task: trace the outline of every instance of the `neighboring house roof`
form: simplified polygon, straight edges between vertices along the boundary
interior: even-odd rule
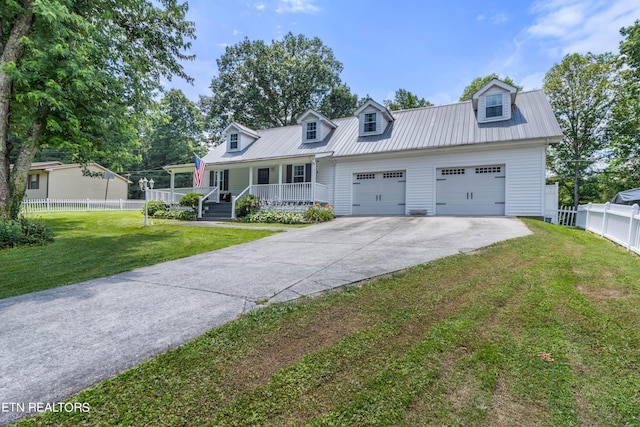
[[[254,131],[260,136],[259,140],[242,151],[227,153],[226,144],[221,144],[210,151],[203,159],[210,164],[239,162],[312,155],[332,152],[334,157],[440,148],[497,142],[542,140],[557,141],[563,136],[548,100],[542,90],[519,93],[511,119],[487,123],[478,123],[471,101],[445,105],[403,110],[393,112],[394,121],[381,135],[369,136],[359,136],[359,117],[350,117],[332,120],[337,126],[323,141],[315,143],[303,143],[301,136],[301,126],[297,125]]]
[[[56,170],[68,169],[75,168],[80,168],[83,166],[77,163],[71,164],[67,164],[57,161],[47,161],[45,162],[34,162],[31,164],[30,171],[45,171],[50,172]],[[99,169],[103,172],[110,172],[114,174],[114,177],[122,180],[128,183],[132,183],[129,180],[113,172],[99,164],[95,163],[88,163],[86,167],[92,166]]]

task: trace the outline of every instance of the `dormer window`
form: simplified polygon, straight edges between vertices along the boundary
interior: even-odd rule
[[[486,95],[486,118],[501,117],[503,114],[503,98],[502,94],[495,94],[491,95]]]
[[[309,140],[315,140],[317,137],[317,122],[310,122],[306,124],[306,139]]]
[[[229,135],[229,149],[232,150],[237,150],[238,148],[238,134],[236,133],[234,133]]]
[[[376,130],[376,114],[377,113],[373,112],[372,113],[368,113],[364,114],[364,132],[375,132]]]

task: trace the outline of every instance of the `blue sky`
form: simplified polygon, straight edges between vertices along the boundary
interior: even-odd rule
[[[502,76],[508,75],[526,90],[540,88],[546,72],[568,53],[587,53],[618,52],[619,29],[640,19],[640,0],[547,0],[543,1],[411,0],[384,1],[367,0],[189,0],[188,19],[195,22],[197,35],[191,50],[198,58],[185,64],[185,71],[196,79],[193,87],[178,78],[165,86],[181,89],[190,99],[197,101],[200,95],[210,95],[209,83],[217,73],[216,61],[224,52],[226,47],[244,39],[272,41],[289,32],[320,38],[343,64],[342,80],[360,97],[368,95],[379,102],[392,98],[396,89],[403,88],[436,104],[456,102],[465,87],[473,78],[494,72]]]

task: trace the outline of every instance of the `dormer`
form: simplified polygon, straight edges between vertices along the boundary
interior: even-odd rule
[[[254,142],[260,137],[256,132],[246,127],[232,121],[223,131],[223,136],[226,141],[226,152],[235,152],[242,151]]]
[[[498,79],[494,78],[474,94],[472,98],[473,107],[477,114],[477,119],[478,123],[486,123],[507,120],[511,119],[512,111],[512,105],[515,105],[515,101],[517,93],[517,88]]]
[[[337,125],[323,115],[312,109],[309,109],[298,118],[297,123],[301,125],[302,129],[302,143],[313,143],[322,141],[331,131],[337,127]]]
[[[379,135],[384,132],[388,124],[393,122],[394,118],[386,107],[378,103],[371,99],[369,99],[354,113],[359,119],[359,136],[364,136]]]

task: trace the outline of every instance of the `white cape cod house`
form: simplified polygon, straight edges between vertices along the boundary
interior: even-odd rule
[[[204,158],[207,164],[203,194],[207,192],[209,203],[215,202],[219,216],[231,217],[231,201],[245,194],[255,194],[272,206],[325,202],[333,205],[336,215],[442,215],[545,216],[545,188],[546,146],[561,141],[562,134],[546,96],[541,90],[518,93],[515,88],[495,78],[475,94],[472,101],[392,112],[374,100],[368,100],[350,117],[331,120],[311,109],[299,117],[297,125],[259,130],[250,129],[239,123],[230,123],[224,131],[225,142],[211,150]],[[192,171],[194,165],[177,165],[164,168],[172,173]]]

